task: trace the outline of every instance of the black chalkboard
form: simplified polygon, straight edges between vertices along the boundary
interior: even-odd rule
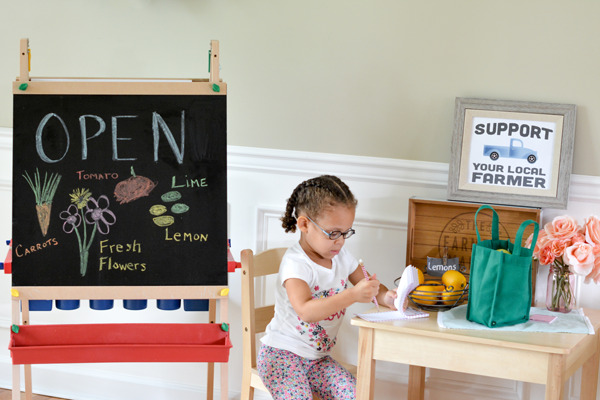
[[[12,244],[13,252],[12,286],[90,286],[227,285],[226,95],[23,95],[15,94],[14,99]]]

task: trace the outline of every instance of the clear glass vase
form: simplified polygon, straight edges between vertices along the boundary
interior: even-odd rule
[[[549,311],[568,313],[575,308],[575,302],[576,298],[575,294],[576,276],[570,271],[568,266],[559,261],[555,261],[555,264],[550,265],[547,282],[546,307]]]

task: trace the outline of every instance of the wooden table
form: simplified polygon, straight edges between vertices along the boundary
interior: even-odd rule
[[[600,354],[600,310],[583,309],[594,327],[595,335],[580,334],[515,332],[486,330],[457,330],[440,328],[437,324],[437,313],[431,313],[429,318],[377,323],[368,322],[357,317],[351,319],[351,324],[359,327],[358,367],[357,376],[357,400],[373,400],[375,375],[375,360],[409,364],[408,400],[424,400],[425,369],[426,367],[541,384],[546,384],[546,400],[562,400],[564,383],[582,366],[581,400],[596,400]]]

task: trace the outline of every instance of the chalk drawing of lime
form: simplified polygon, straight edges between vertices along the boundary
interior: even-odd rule
[[[185,205],[187,204],[179,203],[175,203],[171,208],[171,212],[172,212],[175,214],[181,214],[186,212],[189,210],[189,206]]]
[[[166,193],[165,193],[161,196],[161,200],[165,202],[171,202],[179,200],[182,196],[180,192],[176,191],[170,191]]]
[[[167,211],[167,209],[164,205],[158,204],[157,205],[153,205],[149,210],[150,214],[154,215],[155,216],[159,216],[163,214]]]
[[[166,227],[172,225],[174,222],[174,217],[169,215],[164,215],[153,218],[153,221],[157,226],[162,227]]]

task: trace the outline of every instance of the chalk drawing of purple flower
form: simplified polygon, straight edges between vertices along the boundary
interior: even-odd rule
[[[99,232],[106,235],[109,231],[109,227],[116,222],[116,217],[113,212],[108,209],[110,202],[106,195],[102,195],[96,200],[92,197],[89,198],[89,202],[86,206],[85,217],[86,224],[95,224]],[[90,203],[94,205],[90,208]]]
[[[80,255],[80,270],[81,276],[85,276],[88,264],[89,250],[95,236],[96,230],[103,234],[108,234],[110,226],[116,222],[116,217],[113,212],[108,209],[110,203],[108,197],[104,195],[99,196],[97,200],[91,196],[91,192],[87,189],[75,189],[70,196],[72,204],[58,215],[64,220],[63,231],[68,234],[75,232],[77,237]],[[88,237],[88,225],[91,226],[91,232]],[[80,228],[82,232],[80,235]]]
[[[82,219],[81,215],[78,214],[78,209],[76,205],[72,204],[65,210],[59,213],[59,217],[65,221],[63,224],[63,231],[68,234],[72,233],[81,223]]]

